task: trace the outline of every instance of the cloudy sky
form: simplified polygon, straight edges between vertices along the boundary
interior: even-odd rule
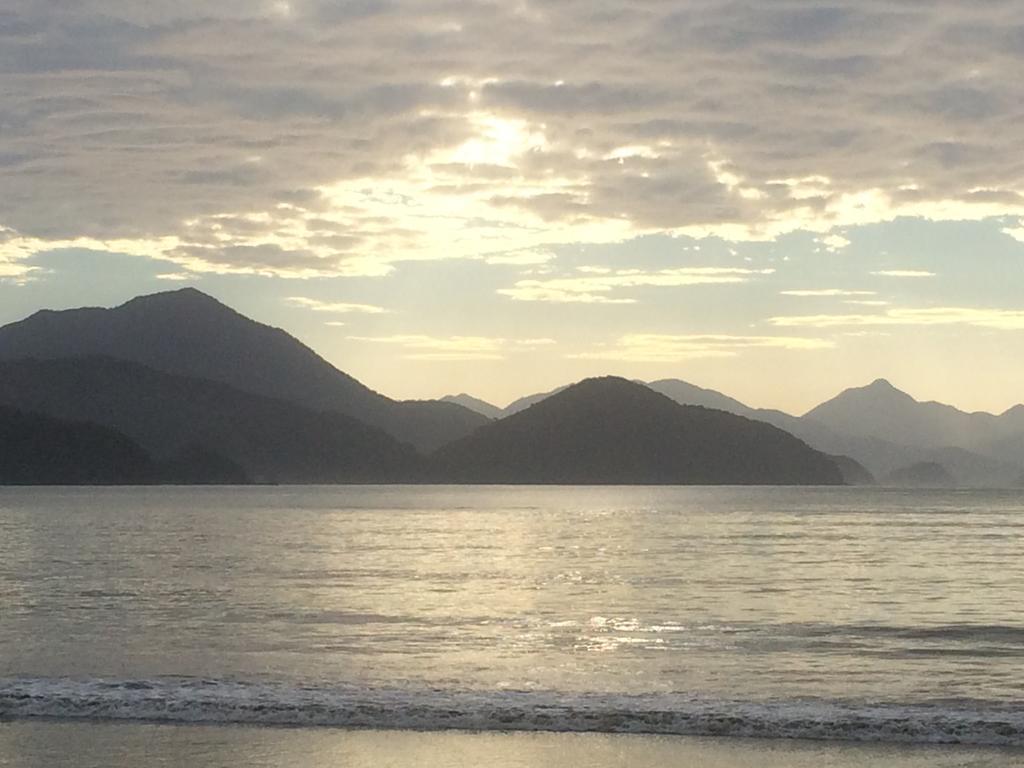
[[[192,285],[265,322],[283,327],[370,386],[396,397],[431,397],[464,390],[497,403],[598,373],[688,380],[757,404],[801,412],[841,389],[884,376],[919,397],[1000,412],[1024,396],[1024,1],[890,0],[731,2],[727,0],[235,0],[146,3],[130,0],[5,0],[0,13],[0,323],[16,320],[38,308],[117,304],[137,294]]]

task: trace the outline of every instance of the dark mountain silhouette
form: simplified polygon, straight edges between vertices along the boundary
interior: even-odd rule
[[[61,311],[41,311],[24,320],[0,328],[0,359],[36,358],[51,359],[99,355],[131,361],[172,374],[221,382],[245,392],[285,400],[319,411],[337,411],[378,427],[421,450],[429,450],[467,434],[487,421],[482,416],[456,404],[431,401],[395,401],[373,391],[337,369],[285,331],[255,322],[193,288],[139,297],[113,309],[89,308]]]
[[[59,485],[138,484],[152,482],[158,476],[157,467],[149,455],[137,444],[118,432],[99,425],[61,420],[0,405],[0,484],[23,485]]]
[[[255,481],[291,483],[399,481],[413,474],[419,460],[411,446],[401,443],[383,431],[339,413],[314,411],[288,402],[246,393],[217,382],[171,375],[135,363],[98,357],[41,361],[27,360],[0,362],[0,403],[58,418],[92,422],[116,429],[137,442],[165,466],[169,479],[185,482],[241,482],[240,472]]]
[[[249,473],[235,462],[217,453],[200,443],[193,442],[184,446],[175,453],[174,457],[159,464],[159,482],[168,484],[191,485],[240,485],[252,483]]]
[[[564,390],[566,385],[547,392],[537,393],[519,398],[503,408],[499,408],[488,402],[465,393],[457,395],[450,395],[442,398],[442,402],[450,402],[459,404],[491,419],[500,419],[518,413],[547,398]]]
[[[500,418],[504,415],[502,409],[485,401],[465,393],[461,393],[457,395],[448,395],[440,399],[440,402],[448,402],[456,404],[475,412],[491,420]]]
[[[829,456],[839,469],[846,485],[857,486],[872,485],[876,484],[876,480],[873,474],[860,463],[848,456],[836,455]]]
[[[514,401],[502,409],[502,417],[506,417],[520,412],[564,390],[568,386],[563,386],[547,392],[525,396]]]
[[[956,479],[948,471],[945,467],[936,462],[922,462],[896,470],[883,478],[882,485],[897,487],[924,488],[951,488],[957,485]]]
[[[587,379],[516,414],[482,427],[474,434],[442,448],[431,458],[433,476],[456,482],[485,483],[604,484],[842,484],[842,476],[833,461],[780,429],[717,410],[681,405],[643,386],[618,377]]]

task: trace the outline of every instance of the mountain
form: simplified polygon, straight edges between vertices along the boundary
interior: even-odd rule
[[[872,437],[900,444],[934,448],[950,446],[972,449],[989,441],[1005,436],[1014,430],[1012,410],[1005,423],[1000,417],[987,413],[966,413],[951,406],[935,402],[919,402],[884,379],[879,379],[866,386],[847,389],[834,398],[809,411],[804,417],[837,431],[853,436]]]
[[[926,488],[949,488],[956,487],[957,483],[955,479],[944,466],[936,462],[921,462],[895,471],[883,478],[882,484],[891,487]]]
[[[65,421],[0,405],[0,485],[60,485],[135,484],[152,482],[158,470],[151,458],[140,446],[116,431],[94,424]]]
[[[93,422],[125,434],[165,466],[169,478],[185,482],[242,482],[238,468],[250,479],[262,482],[299,483],[368,482],[402,480],[415,471],[419,460],[413,449],[380,430],[339,413],[314,411],[288,402],[243,392],[217,382],[171,375],[131,362],[99,357],[55,360],[23,360],[0,362],[0,404],[40,413],[54,418]]]
[[[617,484],[843,484],[839,470],[829,458],[777,428],[720,411],[680,405],[642,385],[615,377],[586,379],[518,413],[482,427],[474,434],[441,448],[431,460],[433,476],[466,483]]]
[[[491,420],[503,417],[503,410],[485,401],[465,393],[461,393],[457,395],[448,395],[441,398],[440,402],[449,402],[463,407],[482,415]]]
[[[566,389],[566,385],[550,391],[526,396],[525,396],[514,401],[502,409],[502,417],[506,417],[520,412]]]
[[[876,477],[883,477],[896,470],[915,463],[940,462],[956,479],[957,485],[965,487],[1006,487],[1011,485],[1024,464],[1024,432],[1015,430],[1018,423],[1024,423],[1024,406],[1019,406],[998,417],[987,414],[967,414],[937,403],[920,404],[882,379],[865,388],[849,390],[829,403],[841,402],[834,412],[826,403],[800,418],[774,409],[754,409],[730,397],[677,380],[670,379],[654,382],[650,385],[682,404],[710,404],[733,413],[771,424],[796,436],[815,449],[831,455],[850,457]],[[876,433],[889,434],[884,429],[864,430],[861,424],[871,417],[852,412],[851,400],[870,415],[870,400],[878,396],[890,418],[909,426],[906,431],[886,438]],[[994,425],[994,433],[1012,435],[999,441],[984,443],[985,424]],[[928,427],[932,415],[937,415],[944,427]],[[898,415],[904,410],[917,411],[916,416]],[[832,417],[835,411],[842,413],[844,418]],[[937,434],[953,443],[943,444]],[[922,435],[929,435],[926,442],[912,442],[922,440]],[[918,412],[917,405],[926,406]]]
[[[846,485],[856,486],[875,485],[876,481],[874,475],[861,464],[851,457],[839,455],[832,455],[830,457],[839,469]]]
[[[681,404],[690,405],[696,405],[725,411],[739,415],[747,416],[754,413],[754,409],[750,408],[739,401],[714,390],[702,388],[685,381],[677,379],[663,379],[646,383],[647,387],[668,397]]]
[[[432,401],[395,401],[373,391],[334,367],[285,331],[255,322],[192,287],[179,290],[140,297],[113,309],[89,308],[61,311],[42,310],[23,320],[0,328],[0,359],[36,358],[55,359],[99,355],[135,362],[166,373],[220,382],[246,392],[289,401],[317,411],[336,411],[378,427],[425,452],[465,435],[488,421],[484,417],[457,404]]]

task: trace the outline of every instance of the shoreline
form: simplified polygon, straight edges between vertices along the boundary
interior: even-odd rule
[[[684,694],[579,693],[527,691],[463,691],[350,686],[323,686],[186,678],[142,679],[0,678],[0,722],[255,726],[283,728],[385,730],[418,733],[544,733],[557,735],[578,733],[684,737],[706,737],[779,742],[805,741],[886,745],[943,745],[1024,749],[1024,716],[1009,702],[970,705],[932,702],[909,704],[812,699],[748,700],[696,697]]]
[[[952,768],[969,764],[974,768],[1000,768],[1024,761],[1023,749],[953,745],[905,745],[774,739],[589,733],[433,731],[295,727],[225,724],[24,721],[0,721],[0,764],[44,764],[52,768],[98,768],[109,765],[113,754],[123,764],[162,766],[194,764],[233,766],[314,768],[341,765],[351,768],[406,765],[436,768],[486,764],[493,768],[523,768],[540,765],[586,765],[598,768],[627,765],[633,768],[652,768],[688,764],[711,768],[854,768],[883,765],[889,768]]]

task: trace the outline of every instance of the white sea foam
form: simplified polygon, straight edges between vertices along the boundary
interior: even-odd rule
[[[474,692],[345,687],[295,686],[198,679],[88,680],[22,678],[0,680],[0,720],[33,718],[136,721],[437,730],[447,729],[638,733],[914,743],[955,743],[979,745],[1024,746],[1024,713],[1006,706],[973,702],[937,702],[908,705],[806,700],[752,702],[704,699],[683,694],[642,695],[545,693],[504,691]]]

